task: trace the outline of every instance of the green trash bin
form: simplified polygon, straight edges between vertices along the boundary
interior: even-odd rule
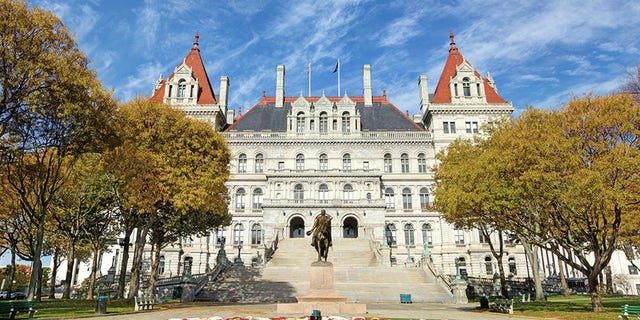
[[[96,313],[99,314],[106,314],[107,312],[107,296],[99,296],[97,302],[96,309]]]

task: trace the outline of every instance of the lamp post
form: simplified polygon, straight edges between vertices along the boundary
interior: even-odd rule
[[[237,264],[243,264],[243,262],[241,258],[241,252],[243,244],[243,241],[239,241],[238,246],[238,255],[235,260],[234,263]]]

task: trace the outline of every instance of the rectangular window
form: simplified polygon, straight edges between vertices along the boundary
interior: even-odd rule
[[[278,169],[280,170],[284,170],[285,166],[283,161],[279,161],[281,162],[278,162]]]
[[[474,134],[477,134],[479,131],[478,122],[472,122],[471,125],[472,130]]]
[[[454,233],[454,243],[457,245],[464,245],[465,243],[464,234],[464,230],[455,230]]]
[[[455,122],[449,121],[451,122],[443,122],[443,133],[447,134],[452,133],[450,134],[454,134],[456,133],[456,129]]]
[[[363,164],[363,168],[364,170],[368,170],[369,168],[369,163],[368,161],[364,161]]]
[[[310,126],[309,124],[310,131],[316,130],[315,129],[315,124],[314,120],[310,120]]]
[[[484,236],[483,232],[480,230],[478,230],[479,238],[479,242],[482,244],[488,244],[490,241],[490,239]]]
[[[471,134],[472,132],[471,126],[471,122],[465,122],[465,131],[467,134]]]
[[[638,275],[638,269],[637,267],[633,265],[629,265],[628,267],[629,271],[629,274],[632,275]]]

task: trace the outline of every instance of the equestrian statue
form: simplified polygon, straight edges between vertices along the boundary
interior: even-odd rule
[[[323,208],[320,213],[315,219],[312,229],[306,232],[306,235],[312,235],[313,233],[312,239],[311,246],[315,247],[318,254],[318,258],[317,261],[322,261],[323,258],[326,263],[329,247],[332,247],[331,227],[331,223],[332,217],[326,214],[326,212]]]

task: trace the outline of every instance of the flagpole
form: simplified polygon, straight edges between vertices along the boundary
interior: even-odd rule
[[[310,63],[308,63],[308,97],[312,96],[311,95],[311,70]]]
[[[340,87],[340,58],[338,58],[337,68],[338,74],[338,92],[337,96],[340,96],[340,90],[341,92]]]

